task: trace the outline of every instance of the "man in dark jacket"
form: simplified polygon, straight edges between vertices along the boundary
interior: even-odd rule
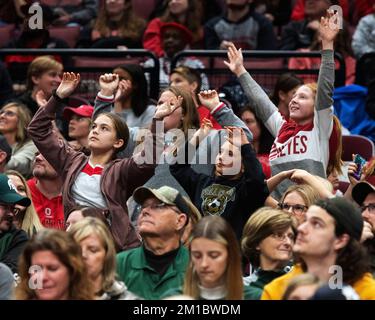
[[[240,47],[244,50],[272,50],[276,48],[276,38],[273,29],[272,24],[268,19],[252,10],[250,4],[254,1],[250,0],[226,0],[226,4],[227,12],[222,16],[216,17],[207,22],[204,28],[205,48],[208,49],[219,49],[226,50],[230,42],[234,42],[237,47]]]
[[[26,232],[24,230],[15,228],[13,224],[14,216],[18,213],[18,209],[14,206],[18,204],[27,208],[31,203],[30,199],[17,194],[16,189],[6,175],[0,173],[0,261],[9,267],[13,273],[17,273],[18,258],[22,251],[28,239]]]

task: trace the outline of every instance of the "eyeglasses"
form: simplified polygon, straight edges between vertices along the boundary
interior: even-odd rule
[[[270,236],[277,240],[281,242],[286,241],[284,240],[288,239],[292,242],[294,242],[295,238],[294,234],[288,233],[275,233]]]
[[[172,209],[174,211],[178,213],[180,213],[180,211],[179,211],[172,206],[165,203],[153,203],[151,204],[141,205],[141,210],[146,209],[144,208],[149,208],[156,211],[160,211],[168,207]]]
[[[13,206],[15,205],[0,204],[0,210],[7,213],[13,213],[15,216],[19,214],[20,213],[20,209],[15,207]]]
[[[359,207],[361,208],[361,212],[363,212],[367,209],[369,213],[374,213],[375,215],[375,203],[370,203],[370,204]]]
[[[18,115],[14,112],[9,110],[1,110],[0,112],[0,116],[2,115],[7,117],[11,117],[16,116]]]
[[[304,213],[308,208],[307,206],[298,204],[294,205],[290,205],[286,203],[279,203],[278,205],[280,209],[284,210],[285,211],[289,211],[291,207],[292,208],[292,212],[298,215]]]

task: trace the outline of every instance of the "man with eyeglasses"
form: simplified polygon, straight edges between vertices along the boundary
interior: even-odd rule
[[[141,205],[141,211],[139,216],[137,225],[139,234],[142,238],[142,246],[137,248],[122,252],[117,255],[117,270],[120,280],[124,281],[130,291],[145,299],[160,299],[167,290],[178,288],[182,286],[186,268],[189,260],[188,250],[181,243],[181,238],[185,228],[189,221],[189,217],[196,216],[198,211],[191,202],[186,201],[177,190],[168,186],[164,186],[157,189],[153,189],[144,187],[140,187],[135,190],[133,194],[134,200]]]
[[[375,187],[367,182],[360,182],[353,187],[352,193],[352,197],[354,200],[360,207],[365,224],[364,228],[363,237],[363,243],[367,248],[369,252],[371,260],[371,267],[373,275],[375,276],[375,212]]]
[[[18,204],[27,208],[31,203],[30,199],[17,194],[16,189],[7,176],[3,174],[0,174],[0,261],[9,267],[13,273],[17,273],[18,258],[22,251],[28,239],[26,232],[22,229],[18,229],[14,226],[13,221],[17,210],[14,206]]]

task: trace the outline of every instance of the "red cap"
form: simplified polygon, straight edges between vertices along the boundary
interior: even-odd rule
[[[73,114],[75,114],[82,117],[86,117],[91,118],[92,115],[94,110],[94,107],[89,105],[82,105],[78,107],[66,107],[63,112],[63,115],[65,119],[70,120]]]
[[[175,22],[166,22],[168,23],[163,23],[160,28],[161,35],[163,36],[163,34],[166,28],[174,28],[179,30],[182,32],[186,42],[189,44],[191,44],[192,43],[193,35],[191,31],[183,25]]]

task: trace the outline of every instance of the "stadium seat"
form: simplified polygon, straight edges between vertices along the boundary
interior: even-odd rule
[[[80,35],[80,26],[65,26],[59,27],[55,26],[51,26],[49,29],[50,35],[52,37],[61,39],[66,41],[70,48],[74,48],[75,47]]]
[[[344,135],[342,138],[343,151],[342,160],[345,161],[353,161],[352,154],[357,154],[361,155],[364,159],[368,160],[375,155],[375,151],[374,144],[371,140],[363,136],[357,135]]]
[[[134,13],[138,15],[138,16],[147,20],[153,10],[154,10],[156,3],[157,0],[141,0],[143,1],[136,0],[132,0],[132,6]]]
[[[0,29],[0,48],[5,46],[10,40],[13,36],[13,33],[15,29],[15,25],[13,24],[6,24],[8,25],[1,26]]]

